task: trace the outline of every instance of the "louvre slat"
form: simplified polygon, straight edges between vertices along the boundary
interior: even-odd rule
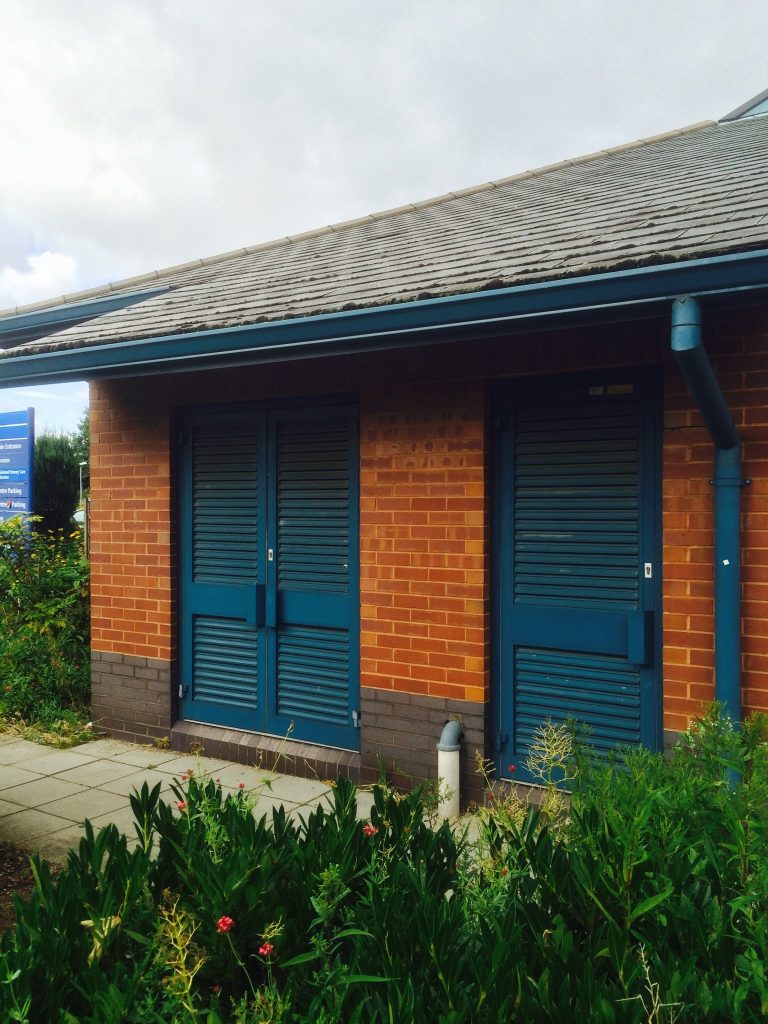
[[[515,750],[522,754],[530,745],[535,729],[548,720],[561,723],[570,719],[588,726],[590,741],[599,749],[606,749],[619,743],[638,744],[640,740],[640,684],[639,671],[618,658],[518,647],[515,654]]]
[[[257,705],[257,634],[239,621],[200,616],[193,620],[194,699],[219,705],[227,705],[255,709]]]
[[[259,499],[258,464],[259,448],[252,425],[224,427],[218,424],[215,438],[207,436],[203,429],[194,433],[193,473],[192,544],[193,575],[196,582],[220,582],[234,584],[257,579],[257,573],[260,525],[258,521]]]
[[[347,592],[349,588],[349,542],[350,485],[349,468],[350,441],[348,430],[332,423],[280,423],[277,438],[278,466],[277,492],[278,530],[278,587],[290,589],[337,592]]]
[[[554,409],[517,408],[514,431],[513,574],[514,600],[536,604],[636,607],[639,583],[639,421],[636,414],[613,404],[582,406],[566,405]]]
[[[346,631],[309,627],[285,627],[278,636],[278,709],[280,714],[346,725],[349,719],[349,639]]]

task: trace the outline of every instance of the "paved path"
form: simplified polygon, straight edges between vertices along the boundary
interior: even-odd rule
[[[68,850],[76,846],[82,833],[82,823],[87,816],[97,828],[113,821],[130,839],[135,836],[128,795],[145,781],[151,786],[161,782],[161,796],[172,801],[171,782],[191,768],[221,780],[223,790],[235,792],[243,781],[249,792],[259,793],[256,814],[266,812],[279,803],[292,813],[305,815],[322,800],[327,800],[331,789],[327,781],[310,780],[251,768],[225,761],[125,743],[108,738],[62,750],[43,746],[0,732],[0,838],[37,850],[52,860],[64,861]],[[369,816],[370,794],[358,793],[358,809],[362,817]]]

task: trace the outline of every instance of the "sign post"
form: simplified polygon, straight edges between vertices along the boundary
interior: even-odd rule
[[[18,516],[29,516],[33,511],[34,408],[30,408],[19,412],[0,412],[0,522]]]

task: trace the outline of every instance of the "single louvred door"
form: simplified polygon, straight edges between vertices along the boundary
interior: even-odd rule
[[[263,722],[263,685],[261,679],[266,666],[265,625],[266,586],[265,581],[264,536],[266,525],[266,433],[264,415],[228,416],[212,415],[189,416],[182,432],[180,481],[182,610],[181,696],[183,717],[209,723],[257,730]]]
[[[358,643],[357,466],[356,416],[349,410],[332,408],[325,410],[287,410],[276,413],[271,424],[276,477],[273,504],[275,545],[268,565],[270,592],[274,594],[276,627],[271,659],[270,715],[279,732],[292,728],[303,739],[344,747],[356,746],[357,647]]]
[[[661,734],[655,661],[658,581],[654,565],[657,511],[656,440],[656,403],[648,380],[621,377],[608,380],[582,380],[567,384],[545,382],[507,390],[499,396],[497,455],[497,548],[499,553],[495,626],[497,635],[497,737],[502,775],[515,768],[515,778],[525,778],[525,758],[537,727],[546,721],[563,722],[569,719],[587,726],[593,746],[605,750],[618,745],[657,745]]]

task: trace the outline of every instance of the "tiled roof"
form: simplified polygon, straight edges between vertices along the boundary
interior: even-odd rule
[[[70,297],[71,301],[161,283],[169,289],[146,300],[8,351],[5,356],[258,323],[481,290],[768,247],[768,116],[718,123],[706,122],[680,131],[540,169],[414,205],[162,271]]]

